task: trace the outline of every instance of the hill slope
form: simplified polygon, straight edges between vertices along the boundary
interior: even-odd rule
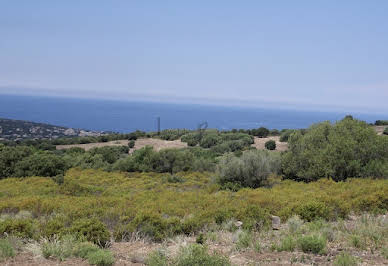
[[[70,128],[42,123],[37,123],[29,121],[0,118],[0,139],[16,140],[21,139],[39,139],[44,138],[49,139],[61,137],[74,136],[98,136],[104,133],[102,132],[90,131],[86,130]]]

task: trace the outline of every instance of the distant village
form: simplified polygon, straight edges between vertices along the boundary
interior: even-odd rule
[[[105,134],[105,132],[92,131],[81,129],[77,129],[51,125],[47,124],[31,122],[30,121],[16,120],[0,118],[0,140],[11,140],[34,139],[54,139],[62,137],[87,136],[100,136]]]

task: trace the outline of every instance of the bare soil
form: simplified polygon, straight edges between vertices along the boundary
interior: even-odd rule
[[[284,151],[288,149],[288,143],[286,142],[281,142],[279,141],[280,137],[278,136],[269,136],[271,137],[261,138],[255,137],[254,140],[254,144],[252,144],[252,146],[259,150],[263,150],[267,148],[265,148],[265,143],[270,140],[274,140],[276,143],[276,147],[275,151]]]
[[[388,127],[388,126],[374,126],[374,128],[378,135],[382,135],[385,128]]]
[[[187,144],[178,140],[170,141],[153,138],[143,138],[135,140],[135,148],[130,149],[129,154],[136,150],[140,149],[146,146],[153,146],[156,151],[165,148],[182,148],[187,147]],[[91,149],[96,147],[113,146],[127,146],[129,141],[127,140],[118,140],[114,141],[95,143],[81,144],[61,145],[57,145],[56,148],[57,150],[68,149],[74,147],[79,147],[84,149],[87,151]]]

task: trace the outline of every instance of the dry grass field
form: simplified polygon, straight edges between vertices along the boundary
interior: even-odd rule
[[[153,138],[143,138],[136,140],[134,148],[130,149],[129,154],[136,150],[140,149],[146,146],[153,146],[156,151],[158,151],[164,148],[182,148],[187,147],[187,144],[179,140],[171,141],[164,140]],[[87,151],[91,149],[96,147],[113,146],[117,146],[128,145],[129,140],[118,140],[114,141],[95,143],[81,144],[61,145],[57,145],[56,148],[57,150],[68,149],[74,147],[79,147],[84,149]]]

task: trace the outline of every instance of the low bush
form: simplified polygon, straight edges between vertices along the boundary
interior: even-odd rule
[[[286,129],[288,130],[282,130],[282,133],[280,135],[280,142],[288,142],[289,138],[290,137],[292,133],[296,132],[296,130]]]
[[[270,140],[266,142],[265,143],[265,148],[268,150],[275,150],[276,148],[276,142],[274,140]]]
[[[15,251],[13,247],[7,239],[1,239],[0,237],[0,262],[5,259],[10,257],[14,257],[15,255]]]
[[[103,223],[98,220],[94,218],[93,219],[83,218],[85,219],[76,220],[69,229],[69,232],[74,235],[81,239],[85,239],[86,240],[94,243],[100,246],[105,247],[108,242],[109,242],[110,238],[110,234],[106,227]]]
[[[252,135],[256,136],[260,138],[264,138],[268,136],[270,133],[270,132],[267,128],[263,127],[261,127],[257,129],[253,129],[250,131]]]
[[[375,123],[376,126],[388,125],[388,120],[376,120]]]
[[[326,249],[326,239],[323,237],[316,235],[306,235],[308,236],[303,236],[298,239],[298,244],[301,250],[306,253],[323,254],[325,253]]]
[[[295,249],[297,245],[297,244],[293,237],[291,236],[287,236],[282,239],[281,240],[279,245],[275,247],[278,252],[284,251],[293,252]]]
[[[242,250],[247,248],[251,246],[252,244],[252,233],[249,231],[242,231],[238,233],[238,237],[236,245],[236,249],[238,250]]]
[[[46,238],[50,238],[55,236],[59,236],[60,237],[66,234],[67,232],[67,230],[65,226],[65,222],[63,217],[54,217],[46,222],[41,224],[41,236]]]
[[[79,258],[87,259],[88,255],[92,253],[96,252],[100,250],[100,248],[94,244],[89,242],[81,242],[76,245],[73,251],[73,255],[76,257],[81,257]]]
[[[241,157],[237,157],[232,154],[227,154],[222,157],[217,167],[217,172],[219,177],[218,182],[222,185],[231,182],[246,187],[256,188],[264,185],[270,174],[275,174],[279,171],[280,165],[280,158],[278,154],[274,154],[264,151],[256,151],[252,150],[244,153]]]
[[[34,238],[35,234],[35,230],[33,222],[31,219],[7,219],[3,221],[0,220],[0,235],[2,235],[5,233],[21,238]]]
[[[156,250],[150,253],[149,254],[145,262],[146,265],[151,266],[167,266],[169,265],[168,258],[165,253],[161,250]]]
[[[41,248],[42,254],[44,258],[54,258],[58,259],[62,261],[73,256],[73,250],[77,243],[77,241],[75,237],[71,235],[66,235],[60,238],[58,237],[54,237],[50,239],[44,239],[42,243],[41,244]]]
[[[224,266],[231,265],[229,259],[223,256],[216,254],[209,254],[206,246],[201,245],[197,244],[192,244],[181,248],[176,258],[175,257],[174,265],[179,266]]]
[[[130,148],[134,148],[135,146],[135,140],[130,140],[128,143],[128,147]]]
[[[388,127],[386,127],[383,132],[384,135],[388,135]]]
[[[181,139],[182,142],[186,142],[188,146],[197,146],[199,144],[200,138],[200,134],[198,133],[188,133],[190,134],[183,135]]]
[[[330,211],[324,203],[315,201],[308,201],[310,202],[303,203],[298,207],[296,213],[304,220],[310,222],[319,219],[328,219],[330,214]]]
[[[341,252],[341,253],[337,255],[333,263],[333,265],[338,266],[354,266],[358,265],[357,259],[348,253],[346,252]]]
[[[100,249],[101,250],[96,250],[98,251],[88,253],[87,257],[88,263],[92,265],[103,266],[109,266],[113,265],[115,261],[114,258],[113,254],[109,251]]]

